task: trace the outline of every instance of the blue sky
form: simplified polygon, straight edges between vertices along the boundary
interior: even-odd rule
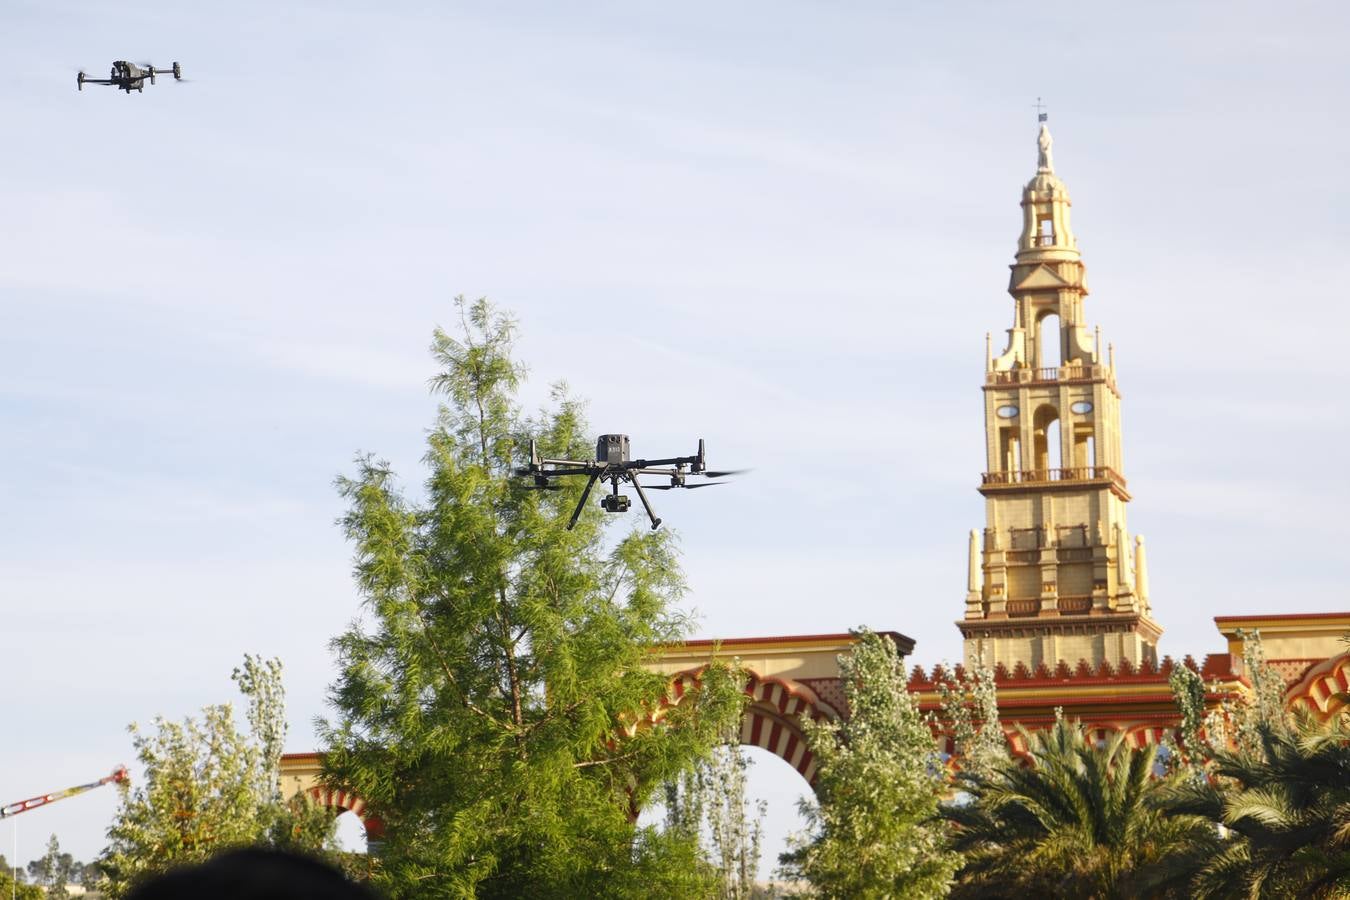
[[[1168,654],[1218,652],[1214,614],[1345,609],[1341,452],[1349,438],[1343,394],[1350,233],[1347,14],[1338,4],[815,3],[639,4],[340,3],[122,4],[9,1],[0,12],[0,44],[9,74],[0,157],[0,622],[0,803],[86,780],[131,757],[125,724],[233,698],[228,674],[245,651],[281,656],[287,665],[293,749],[308,749],[332,666],[325,643],[358,613],[332,480],[363,450],[386,456],[415,487],[424,432],[434,412],[427,345],[455,295],[489,296],[519,316],[531,407],[561,378],[589,400],[594,429],[631,433],[636,453],[681,450],[703,435],[715,466],[755,466],[755,474],[713,495],[662,494],[659,511],[679,532],[704,636],[841,631],[860,622],[912,635],[923,663],[958,657],[967,530],[981,525],[983,333],[1010,327],[1006,274],[1020,225],[1019,188],[1035,172],[1035,97],[1045,97],[1092,289],[1086,315],[1118,349],[1133,530],[1148,536],[1153,600]],[[51,831],[82,859],[97,853],[115,798],[105,791],[18,818],[19,858],[34,858]],[[163,81],[136,97],[74,83],[77,68],[100,75],[115,57],[182,63],[190,84]],[[800,783],[768,759],[756,775],[781,833]]]

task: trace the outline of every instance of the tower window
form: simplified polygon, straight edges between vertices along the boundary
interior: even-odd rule
[[[1047,217],[1039,219],[1037,224],[1038,232],[1036,238],[1036,246],[1052,246],[1054,243],[1054,230],[1052,218]]]
[[[1050,471],[1062,468],[1059,417],[1057,409],[1047,404],[1037,409],[1033,420],[1034,458],[1034,468],[1048,479],[1052,477]]]
[[[1014,473],[1022,471],[1021,447],[1017,429],[1013,428],[1002,428],[1000,432],[1000,452],[1002,471]]]
[[[1036,344],[1037,365],[1041,368],[1059,368],[1062,364],[1062,348],[1063,338],[1060,317],[1051,311],[1041,316],[1037,323]]]
[[[1075,468],[1084,469],[1090,469],[1096,467],[1095,437],[1090,429],[1074,428],[1074,445],[1073,449],[1074,457],[1073,464]]]

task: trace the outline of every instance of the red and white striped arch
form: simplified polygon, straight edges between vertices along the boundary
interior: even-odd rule
[[[334,790],[317,785],[308,791],[309,797],[316,805],[332,809],[335,815],[339,815],[344,811],[350,811],[361,821],[365,829],[368,840],[377,840],[383,836],[383,821],[369,812],[365,801],[356,795],[342,790]]]
[[[1127,730],[1126,745],[1134,749],[1145,747],[1162,745],[1174,728],[1170,726],[1153,723],[1130,725]]]
[[[1107,723],[1087,721],[1083,725],[1087,739],[1091,744],[1104,745],[1121,732],[1125,732],[1125,745],[1132,749],[1161,745],[1172,730],[1172,726],[1155,722]],[[1026,761],[1030,760],[1026,740],[1018,730],[1004,730],[1010,751],[1014,756]],[[1033,731],[1050,727],[1050,723],[1034,725]],[[947,743],[950,747],[950,738]]]
[[[803,776],[810,785],[815,783],[816,768],[814,758],[807,747],[801,729],[803,718],[817,721],[841,719],[840,712],[811,689],[799,683],[771,677],[762,677],[752,671],[748,675],[744,690],[749,699],[742,718],[739,738],[742,745],[760,747],[784,760]],[[672,680],[669,701],[672,705],[680,702],[688,691],[698,683],[703,668],[679,673]]]
[[[1303,709],[1324,720],[1346,705],[1343,700],[1335,695],[1350,692],[1350,652],[1330,658],[1314,667],[1286,692],[1286,706],[1293,710]]]

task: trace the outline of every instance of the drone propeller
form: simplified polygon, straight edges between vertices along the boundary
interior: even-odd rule
[[[706,471],[699,473],[710,478],[716,478],[746,473],[752,470],[749,469],[742,469],[738,470]]]
[[[643,485],[643,490],[663,490],[686,489],[695,489],[713,486],[722,486],[726,484],[725,482],[712,482],[710,483],[674,485]]]
[[[521,485],[522,489],[527,490],[545,490],[556,491],[563,490],[563,485],[556,485],[548,484],[546,485]]]

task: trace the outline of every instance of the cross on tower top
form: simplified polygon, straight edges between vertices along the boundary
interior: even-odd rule
[[[1046,107],[1042,102],[1042,98],[1038,96],[1037,100],[1034,106],[1037,110],[1038,114],[1038,122],[1047,122],[1049,113],[1045,112]]]

